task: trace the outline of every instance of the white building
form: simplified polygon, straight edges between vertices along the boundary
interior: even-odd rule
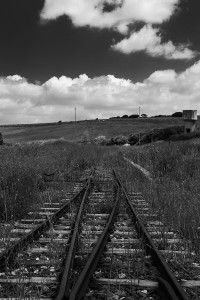
[[[183,110],[183,116],[185,129],[185,133],[195,132],[197,128],[197,110]]]

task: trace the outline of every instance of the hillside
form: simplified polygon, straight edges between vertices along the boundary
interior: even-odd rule
[[[183,125],[183,121],[182,118],[173,118],[167,117],[165,118],[155,118],[133,119],[91,120],[72,122],[42,124],[18,125],[0,126],[0,131],[2,134],[5,142],[23,142],[39,140],[52,139],[59,138],[63,137],[64,139],[72,141],[76,141],[80,140],[82,136],[86,135],[92,138],[102,135],[106,136],[106,138],[110,138],[119,135],[123,135],[127,136],[131,134],[142,132],[152,129],[157,128],[163,128],[171,126],[179,125]]]

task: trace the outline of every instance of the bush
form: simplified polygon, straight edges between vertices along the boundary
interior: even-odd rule
[[[129,134],[128,141],[131,145],[133,145],[137,143],[139,139],[139,135],[137,134],[131,134],[130,136]]]
[[[171,137],[175,135],[179,135],[184,131],[184,127],[182,126],[172,126],[174,127],[169,127],[161,129],[153,129],[148,132],[146,132],[135,134],[131,134],[128,138],[129,143],[132,145],[139,143],[139,137],[140,139],[140,144],[144,144],[149,143],[154,141],[165,140],[170,140],[168,139],[175,140]]]
[[[181,112],[176,112],[171,115],[173,117],[183,117],[183,113]]]
[[[109,140],[108,139],[107,145],[123,145],[128,143],[128,138],[125,136],[117,136],[115,137],[114,137]]]
[[[89,130],[85,130],[82,135],[81,138],[82,139],[78,142],[81,143],[85,144],[89,144],[93,143],[93,140],[90,135],[88,131]]]
[[[134,115],[130,115],[129,118],[139,118],[139,115],[137,114],[132,114]]]
[[[94,139],[96,140],[94,140],[96,144],[103,145],[107,145],[107,141],[108,142],[105,136],[98,136],[98,137]]]
[[[188,140],[195,138],[200,138],[200,132],[192,132],[194,133],[190,133],[184,134],[176,135],[172,137],[171,138],[172,141]]]
[[[141,114],[142,119],[143,118],[147,118],[148,117],[147,114]]]

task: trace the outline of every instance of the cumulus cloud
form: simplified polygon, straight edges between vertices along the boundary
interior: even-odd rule
[[[128,38],[125,38],[118,43],[112,46],[112,49],[119,51],[126,54],[133,53],[140,51],[144,51],[150,55],[154,57],[162,56],[168,59],[190,59],[196,56],[196,52],[192,51],[183,45],[176,46],[170,41],[166,43],[162,43],[161,39],[161,35],[159,34],[159,30],[149,25],[145,25],[142,29],[137,32],[133,32]]]
[[[142,21],[148,23],[161,23],[169,18],[173,13],[179,1],[179,0],[105,0],[60,0],[54,1],[50,0],[46,0],[40,17],[44,20],[50,20],[58,18],[59,16],[66,15],[70,17],[75,26],[87,26],[101,28],[117,28],[123,32],[127,32],[127,26],[137,21]],[[106,6],[110,6],[110,10],[106,10]]]
[[[24,78],[18,75],[11,75],[13,76],[8,76],[5,78],[12,80],[13,81],[17,81],[25,79]]]
[[[112,29],[117,31],[123,35],[128,36],[111,48],[125,54],[132,53],[139,51],[146,51],[146,53],[153,57],[162,56],[167,59],[190,59],[196,56],[196,52],[191,51],[187,46],[183,45],[176,46],[170,41],[166,43],[161,43],[161,34],[158,34],[158,30],[152,28],[151,24],[161,24],[165,21],[169,20],[178,6],[180,0],[95,0],[59,0],[55,1],[49,0],[45,0],[44,6],[41,14],[41,18],[43,21],[47,21],[55,19],[63,15],[70,17],[74,25],[78,27],[87,26],[101,29],[106,28]],[[134,32],[130,33],[130,25],[131,25],[138,21],[148,24],[144,27],[138,32]]]
[[[156,71],[143,81],[135,83],[130,80],[120,78],[110,75],[91,78],[84,74],[76,78],[72,78],[64,76],[59,78],[53,77],[41,85],[29,83],[26,79],[17,75],[0,78],[0,118],[2,124],[15,123],[25,123],[48,122],[61,120],[65,121],[74,120],[74,107],[77,106],[77,115],[78,119],[104,118],[120,115],[137,113],[139,105],[143,112],[149,115],[166,114],[170,114],[176,111],[193,108],[200,110],[200,61],[199,61],[181,73],[177,73],[173,70],[160,70]]]

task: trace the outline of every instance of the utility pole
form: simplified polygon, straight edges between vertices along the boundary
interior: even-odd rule
[[[138,143],[140,147],[140,138],[141,140],[140,136],[140,132],[139,131],[138,138]],[[140,154],[138,150],[138,164],[140,164]],[[139,109],[139,119],[140,117],[140,105],[138,109]]]
[[[75,108],[75,123],[76,121],[76,106]]]

